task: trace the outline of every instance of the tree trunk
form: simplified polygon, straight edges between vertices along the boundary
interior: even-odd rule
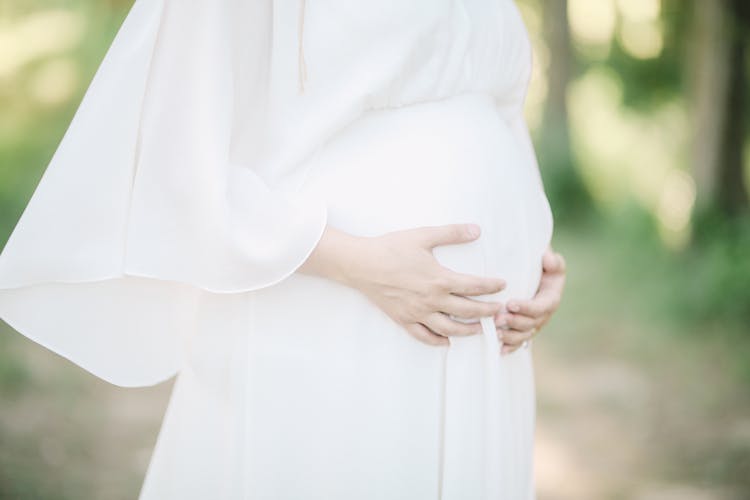
[[[694,119],[692,162],[692,169],[697,185],[697,209],[701,211],[711,208],[718,208],[726,214],[735,214],[747,206],[747,194],[743,180],[743,151],[745,131],[745,57],[743,24],[737,15],[745,0],[694,0],[689,52],[687,60],[691,62],[692,111]]]
[[[543,14],[543,29],[550,55],[548,74],[548,93],[545,106],[541,135],[545,147],[553,157],[570,157],[569,131],[566,98],[568,84],[571,78],[572,51],[567,12],[567,0],[555,0],[544,3]]]
[[[719,174],[717,196],[718,206],[728,215],[738,215],[748,209],[748,196],[744,179],[744,163],[743,158],[746,129],[747,80],[746,71],[747,18],[743,14],[747,0],[731,0],[732,26],[730,30],[728,91],[725,104],[726,108],[723,140],[719,166]]]
[[[572,77],[574,60],[567,11],[567,0],[551,0],[543,3],[543,32],[549,50],[548,91],[539,137],[540,141],[538,152],[545,180],[546,190],[555,213],[556,221],[564,222],[587,212],[591,204],[591,199],[576,169],[574,155],[571,148],[567,105],[566,101],[568,85]]]

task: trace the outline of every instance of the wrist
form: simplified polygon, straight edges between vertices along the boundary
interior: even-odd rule
[[[327,225],[320,240],[307,260],[298,270],[302,273],[322,277],[353,288],[357,288],[363,274],[365,274],[364,268],[366,241],[370,238],[355,236]]]

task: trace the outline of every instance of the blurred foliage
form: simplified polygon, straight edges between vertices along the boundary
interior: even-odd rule
[[[74,113],[94,73],[132,2],[120,0],[99,1],[81,0],[34,0],[5,2],[0,5],[0,85],[0,226],[0,246],[4,244],[32,193]]]
[[[562,0],[525,0],[521,2],[538,58],[528,104],[529,122],[537,126],[536,143],[545,184],[559,230],[595,221],[614,247],[621,248],[622,268],[647,280],[636,285],[648,293],[648,280],[665,280],[671,293],[650,298],[676,321],[687,320],[704,324],[733,323],[741,328],[716,328],[716,333],[743,331],[732,339],[750,345],[750,233],[750,211],[726,212],[724,200],[715,197],[700,207],[704,179],[694,175],[696,151],[712,146],[695,124],[713,117],[701,115],[696,75],[714,68],[700,58],[723,54],[695,50],[705,24],[695,18],[713,13],[695,0],[568,0],[566,14],[567,41],[544,22],[546,15],[558,8]],[[718,85],[707,106],[710,111],[729,106],[729,114],[718,148],[738,147],[744,166],[745,192],[750,184],[750,148],[744,123],[750,114],[747,98],[738,110],[728,98],[729,87]],[[732,40],[747,44],[747,21],[741,16],[742,2],[724,0],[713,3],[726,17],[713,34],[718,50],[730,51]],[[566,110],[566,121],[547,130],[555,98],[565,100],[556,106]],[[719,167],[712,168],[715,183],[733,183]],[[570,150],[566,150],[557,143],[570,134]],[[741,144],[732,144],[733,135],[739,133]],[[719,151],[718,162],[725,161],[725,151]],[[567,81],[555,81],[561,70]],[[554,11],[554,20],[565,17]],[[724,195],[719,185],[716,197]],[[560,69],[565,58],[569,67]]]
[[[29,386],[31,378],[28,368],[21,358],[9,347],[6,337],[0,337],[0,397],[5,401],[9,401],[19,394]]]
[[[689,35],[688,27],[690,10],[684,0],[664,0],[662,4],[660,17],[663,48],[656,57],[646,59],[635,57],[623,47],[622,43],[618,38],[614,41],[610,54],[603,63],[613,68],[627,80],[623,95],[623,104],[646,114],[661,103],[681,96],[686,91],[684,66],[685,50],[685,41]]]
[[[746,325],[750,325],[750,217],[729,219],[715,210],[702,214],[696,225],[694,244],[684,257],[685,265],[682,269],[694,271],[695,275],[683,290],[686,296],[686,312],[695,319],[706,318],[717,322],[724,318],[738,318]]]

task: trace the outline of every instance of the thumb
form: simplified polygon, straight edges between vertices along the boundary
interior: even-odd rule
[[[558,253],[556,253],[557,260],[558,266],[558,270],[561,272],[566,272],[566,263],[565,259],[562,254]]]
[[[554,272],[557,265],[557,260],[555,256],[555,252],[550,248],[543,254],[542,267],[545,272]]]
[[[431,248],[437,246],[470,242],[478,238],[481,232],[480,226],[473,224],[446,224],[448,225],[420,227],[416,229],[420,234],[422,242],[426,247]]]
[[[565,261],[561,254],[560,254],[550,249],[543,255],[543,268],[545,272],[553,273],[565,271]]]

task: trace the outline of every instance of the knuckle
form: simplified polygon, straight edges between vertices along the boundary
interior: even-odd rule
[[[419,321],[419,319],[416,315],[412,314],[404,314],[400,317],[400,321],[404,324],[413,324]],[[418,332],[418,329],[415,327],[413,325],[410,331],[414,332]]]
[[[441,334],[450,336],[454,335],[458,335],[462,332],[461,323],[455,320],[450,319],[441,317],[436,323],[436,327],[435,331]]]
[[[463,330],[460,326],[460,324],[456,321],[451,320],[447,320],[446,323],[441,325],[440,332],[442,335],[449,336],[459,336],[463,334]]]
[[[434,277],[430,283],[429,290],[434,294],[447,292],[450,288],[450,281],[447,276],[441,274]]]
[[[423,316],[428,314],[436,309],[439,305],[439,299],[438,301],[439,293],[424,293],[420,299],[418,304],[414,306],[418,314]]]
[[[417,329],[415,324],[418,319],[417,314],[413,310],[407,309],[409,310],[400,311],[394,315],[395,321],[405,324],[409,324],[409,331],[416,331]]]

